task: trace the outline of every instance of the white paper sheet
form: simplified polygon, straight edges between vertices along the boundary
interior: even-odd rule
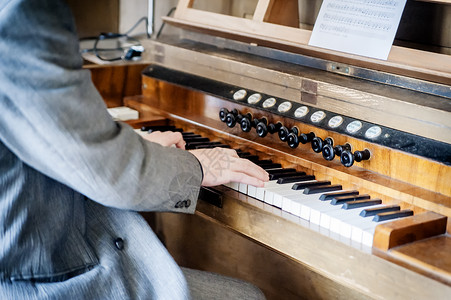
[[[310,39],[309,45],[380,59],[387,60],[396,33],[406,0],[324,0],[323,2]]]

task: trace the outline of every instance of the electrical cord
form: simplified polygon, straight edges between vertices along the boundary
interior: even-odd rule
[[[95,37],[80,39],[83,40],[95,39],[94,43],[93,48],[89,49],[84,49],[81,53],[93,52],[96,57],[103,61],[107,61],[109,62],[121,60],[131,60],[137,57],[140,57],[144,49],[138,39],[129,35],[138,25],[144,21],[146,26],[146,30],[145,30],[147,38],[151,38],[148,29],[148,17],[141,17],[125,34],[115,33],[101,33],[99,36]],[[132,42],[133,46],[128,46],[112,48],[98,48],[99,42],[109,39],[116,39],[125,41]],[[114,52],[112,51],[122,52],[122,55],[111,58],[104,57],[100,52]]]
[[[163,29],[165,25],[165,23],[163,22],[160,27],[157,33],[156,38],[157,39],[159,38]],[[169,16],[175,11],[176,7],[172,7],[166,15],[167,17]]]

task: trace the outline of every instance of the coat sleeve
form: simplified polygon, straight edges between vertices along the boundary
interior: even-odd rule
[[[104,205],[124,209],[147,211],[181,211],[190,213],[194,211],[202,177],[199,163],[193,155],[183,150],[164,147],[144,140],[127,125],[113,121],[107,112],[104,102],[92,83],[89,70],[82,70],[82,60],[79,53],[77,36],[70,11],[62,0],[13,0],[1,2],[0,8],[0,140],[27,165]]]

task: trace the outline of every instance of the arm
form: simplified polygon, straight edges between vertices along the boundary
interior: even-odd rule
[[[102,204],[118,208],[138,210],[175,210],[174,205],[177,201],[188,199],[195,203],[202,176],[198,160],[189,152],[174,148],[165,148],[155,143],[148,142],[141,138],[128,126],[113,121],[108,114],[102,99],[91,82],[89,71],[82,69],[82,60],[78,52],[78,43],[70,13],[62,1],[27,1],[13,0],[0,7],[0,104],[0,139],[26,164]],[[193,212],[195,205],[182,211]]]

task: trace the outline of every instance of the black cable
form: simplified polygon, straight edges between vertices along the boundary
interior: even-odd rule
[[[147,38],[151,38],[150,37],[148,26],[148,17],[141,17],[125,34],[115,33],[102,33],[96,37],[83,38],[79,40],[81,41],[95,39],[94,45],[92,49],[83,49],[82,53],[90,52],[94,53],[96,57],[104,61],[115,61],[125,59],[130,59],[134,57],[140,55],[140,51],[132,50],[136,52],[130,57],[128,53],[119,57],[109,58],[102,57],[99,52],[116,51],[121,51],[125,52],[126,49],[122,47],[112,48],[97,48],[99,42],[104,40],[111,39],[117,39],[124,38],[132,41],[137,44],[132,46],[132,47],[141,45],[139,40],[129,35],[140,23],[145,22],[146,30],[145,30]]]
[[[96,39],[92,50],[97,58],[98,58],[104,61],[110,61],[108,62],[116,61],[124,59],[124,55],[118,56],[120,57],[108,58],[102,57],[99,53],[100,50],[105,51],[121,51],[125,52],[125,49],[121,47],[105,49],[103,48],[97,48],[99,41],[107,40],[108,39],[125,38],[133,41],[137,43],[137,45],[140,45],[140,41],[135,38],[131,37],[126,34],[110,33],[101,33],[97,39]]]
[[[160,28],[157,33],[156,38],[157,39],[158,39],[165,25],[165,23],[163,22],[160,27]],[[176,7],[172,7],[169,11],[166,16],[168,17],[169,16],[175,11]]]
[[[150,38],[150,35],[148,29],[149,24],[148,19],[147,17],[143,17],[137,21],[125,34],[125,35],[129,35],[142,21],[145,21],[146,29],[146,34],[147,38]]]

